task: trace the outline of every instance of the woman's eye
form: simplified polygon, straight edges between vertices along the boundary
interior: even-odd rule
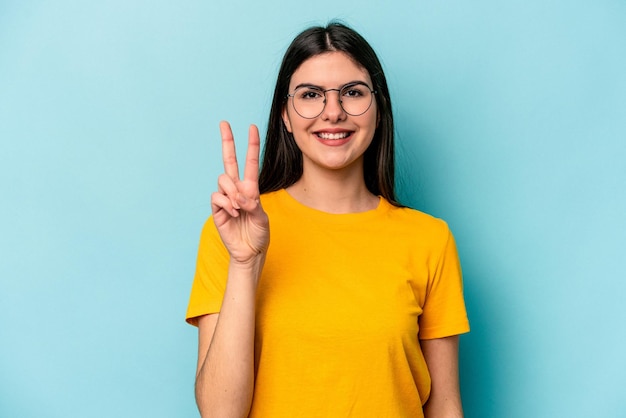
[[[343,95],[348,97],[355,98],[361,97],[365,94],[364,93],[361,88],[352,87],[350,88],[345,90],[343,94]]]
[[[312,100],[321,98],[323,95],[322,93],[316,90],[304,90],[300,95],[301,98],[307,100]]]

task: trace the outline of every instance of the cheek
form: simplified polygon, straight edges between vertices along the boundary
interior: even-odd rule
[[[367,117],[367,118],[363,120],[363,124],[364,126],[368,126],[369,129],[373,129],[373,130],[377,129],[381,118],[380,119],[380,115],[377,110],[378,109],[372,109],[371,114],[369,111]]]

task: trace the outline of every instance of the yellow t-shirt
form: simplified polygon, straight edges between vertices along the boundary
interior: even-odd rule
[[[330,214],[309,208],[296,201],[284,189],[261,196],[261,202],[270,219],[270,245],[258,287],[255,345],[256,380],[250,417],[423,417],[422,408],[430,393],[430,376],[419,345],[419,339],[432,339],[468,332],[469,328],[463,297],[461,273],[454,240],[445,222],[410,208],[397,208],[382,198],[376,210],[352,214]],[[210,218],[202,231],[196,272],[187,313],[187,322],[195,324],[194,317],[220,311],[227,274],[228,255],[220,240],[213,222]]]

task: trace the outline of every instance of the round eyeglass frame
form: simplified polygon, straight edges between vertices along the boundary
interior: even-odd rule
[[[292,97],[292,105],[296,113],[301,117],[305,119],[314,119],[320,116],[324,111],[327,101],[327,97],[326,93],[330,91],[337,91],[339,99],[338,99],[341,109],[347,114],[351,116],[359,116],[364,114],[370,109],[374,99],[374,95],[378,92],[372,89],[364,82],[351,82],[337,89],[323,89],[313,86],[308,86],[306,85],[296,88],[292,94],[287,94],[286,98]],[[304,116],[297,109],[293,100],[295,97],[297,91],[302,88],[314,88],[324,94],[323,106],[320,112],[314,116]],[[371,92],[370,101],[367,107],[363,112],[356,114],[349,112],[344,108],[340,93],[346,89],[357,85],[366,87]]]

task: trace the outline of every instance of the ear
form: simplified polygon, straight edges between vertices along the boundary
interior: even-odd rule
[[[282,118],[286,128],[289,133],[292,133],[292,130],[290,121],[287,109],[287,104],[284,105],[282,112]]]

